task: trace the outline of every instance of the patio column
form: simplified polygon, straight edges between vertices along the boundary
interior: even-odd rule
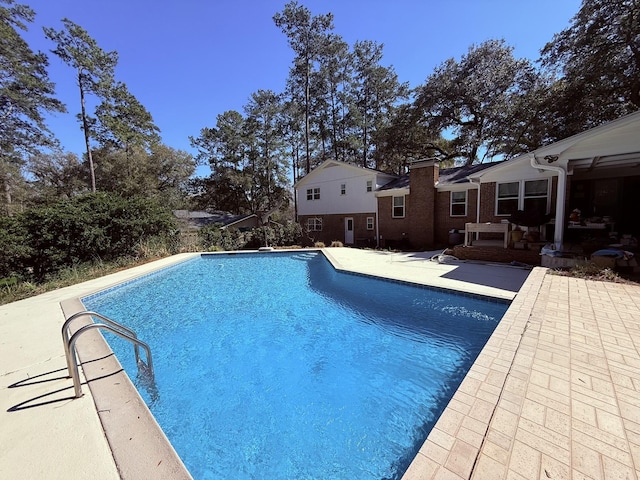
[[[532,168],[557,172],[558,176],[555,218],[554,243],[557,250],[562,250],[563,246],[563,239],[565,219],[565,210],[567,174],[566,170],[560,166],[539,163],[534,153],[529,153]]]

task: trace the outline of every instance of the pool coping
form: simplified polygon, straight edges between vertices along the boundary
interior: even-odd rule
[[[415,287],[422,288],[434,291],[458,295],[481,300],[510,305],[515,295],[503,294],[480,293],[478,290],[471,289],[461,290],[451,287],[447,287],[436,285],[430,282],[414,280],[409,280],[401,278],[387,277],[371,273],[351,270],[341,264],[342,263],[327,251],[323,250],[325,257],[332,265],[335,270],[344,274],[363,277]]]
[[[87,333],[77,344],[77,353],[101,423],[121,479],[133,479],[149,477],[150,473],[155,479],[191,479],[192,477],[110,348],[100,333],[94,330]],[[513,340],[522,335],[533,305],[532,301],[525,301],[530,295],[519,295],[523,290],[532,293],[540,288],[546,269],[537,267],[529,276],[465,377],[403,477],[403,480],[417,480],[431,464],[427,454],[432,449],[449,417],[458,413],[452,405],[479,383],[492,386],[487,393],[483,388],[475,388],[484,402],[493,402],[496,409],[501,391],[493,378],[487,379],[486,365],[498,356],[506,361],[516,355],[517,343]],[[137,279],[203,255],[229,255],[267,253],[255,251],[199,253],[168,265],[163,265],[138,275],[60,302],[65,318],[85,309],[80,299]],[[454,289],[357,272],[345,268],[325,249],[304,249],[322,253],[337,271],[352,274],[372,277],[483,298],[490,298],[490,295],[460,292]],[[74,324],[74,330],[91,321],[87,319]],[[276,250],[268,253],[298,252],[302,250]],[[478,445],[474,460],[479,454],[482,445]],[[471,458],[471,452],[465,452],[464,458]],[[496,297],[496,301],[504,302],[505,298]],[[485,422],[487,430],[490,417]]]
[[[489,339],[474,362],[402,478],[402,480],[414,480],[431,478],[437,474],[437,463],[456,476],[451,478],[471,478],[478,461],[492,421],[505,390],[505,385],[530,319],[539,292],[548,269],[536,266],[528,277]],[[447,454],[443,455],[443,450],[447,450]]]

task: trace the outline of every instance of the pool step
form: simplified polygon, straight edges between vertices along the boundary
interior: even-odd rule
[[[292,256],[293,259],[307,261],[315,258],[318,254],[317,252],[309,252],[305,253],[302,253]]]

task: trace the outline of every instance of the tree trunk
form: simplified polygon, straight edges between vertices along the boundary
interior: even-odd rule
[[[307,56],[306,63],[305,88],[305,138],[306,160],[306,174],[310,173],[310,141],[309,137],[310,123],[310,79],[310,60]]]
[[[299,173],[298,169],[299,163],[298,147],[294,145],[292,149],[293,175],[293,184],[295,184],[299,178]],[[297,196],[294,191],[293,199],[294,197],[294,221],[297,222],[298,220],[298,201]]]
[[[363,158],[362,156],[363,164],[363,168],[368,168],[367,162],[368,134],[368,120],[366,106],[366,101],[365,103],[364,119],[363,134],[363,139],[362,137],[363,145]]]
[[[337,123],[336,106],[336,93],[337,87],[332,87],[331,102],[332,131],[332,143],[334,158],[337,162],[339,160],[338,145]]]
[[[89,129],[86,114],[84,89],[83,89],[81,73],[78,73],[78,80],[80,89],[81,105],[81,113],[85,143],[89,165],[91,184],[91,191],[96,193],[96,187],[94,166],[90,147],[89,134]]]
[[[3,183],[5,200],[6,204],[6,212],[7,216],[11,217],[12,216],[12,212],[11,203],[12,205],[11,187],[10,189],[8,175]]]

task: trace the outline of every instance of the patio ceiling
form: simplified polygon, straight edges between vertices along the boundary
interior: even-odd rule
[[[568,169],[569,173],[588,173],[597,170],[603,169],[638,168],[638,173],[640,176],[640,152],[633,152],[624,154],[604,156],[595,156],[590,158],[576,159],[569,160]]]
[[[591,171],[604,168],[626,168],[640,166],[640,111],[571,137],[538,149],[534,153],[539,162],[562,165],[568,172],[583,171]]]

